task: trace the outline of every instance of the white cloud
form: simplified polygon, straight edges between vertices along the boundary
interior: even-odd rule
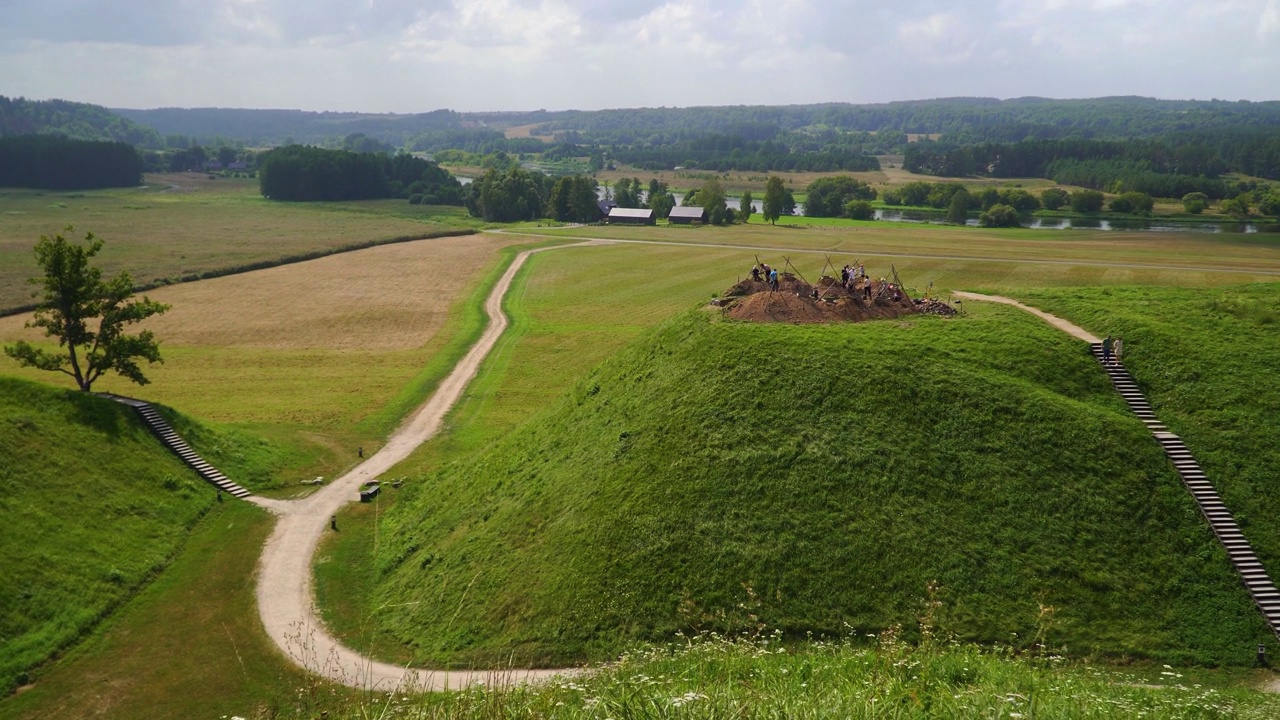
[[[1081,97],[1113,94],[1276,99],[1275,73],[1280,64],[1280,0],[876,0],[659,0],[653,4],[574,0],[144,0],[107,4],[97,0],[44,0],[16,3],[0,26],[0,94],[69,98],[117,106],[212,105],[382,111],[423,111],[446,106],[461,110],[843,101],[866,102],[956,95]]]
[[[1280,0],[1268,0],[1266,7],[1263,10],[1258,22],[1257,34],[1259,38],[1264,39],[1269,35],[1275,33],[1280,26]]]

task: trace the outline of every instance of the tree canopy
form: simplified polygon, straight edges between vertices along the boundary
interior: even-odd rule
[[[816,217],[837,217],[843,214],[846,206],[850,201],[857,200],[871,201],[877,197],[876,191],[867,183],[847,175],[820,178],[812,182],[807,189],[807,197],[804,207],[805,215]]]
[[[24,366],[66,374],[74,379],[81,390],[88,392],[95,381],[109,370],[144,386],[148,382],[138,361],[162,362],[157,341],[149,329],[134,335],[125,334],[125,327],[169,310],[169,306],[143,298],[134,300],[132,278],[124,272],[109,280],[103,280],[101,271],[90,262],[103,247],[104,242],[88,232],[84,245],[68,242],[62,234],[41,237],[35,247],[35,254],[44,276],[30,280],[42,288],[41,299],[33,319],[26,327],[43,328],[46,335],[57,340],[61,350],[55,351],[38,348],[23,340],[5,347],[4,352]]]
[[[20,135],[0,138],[0,187],[19,187],[58,190],[76,190],[115,187],[131,187],[140,184],[142,177],[142,161],[136,150],[127,143],[81,140],[75,140],[57,135]]]
[[[785,186],[782,178],[778,176],[770,176],[766,183],[765,194],[762,203],[762,217],[772,224],[776,224],[776,220],[784,214],[789,214],[794,207],[794,200]]]
[[[462,186],[453,176],[433,162],[405,154],[391,156],[375,153],[360,153],[298,145],[290,145],[269,151],[259,161],[260,188],[263,196],[276,200],[293,201],[320,201],[357,200],[422,195],[427,204],[462,204]]]

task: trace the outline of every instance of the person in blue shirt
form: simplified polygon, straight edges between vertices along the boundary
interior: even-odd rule
[[[769,279],[770,288],[771,292],[778,290],[778,273],[776,268],[772,268],[770,272]]]

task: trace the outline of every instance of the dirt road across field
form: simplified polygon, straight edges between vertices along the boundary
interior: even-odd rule
[[[312,673],[355,687],[385,690],[407,687],[430,690],[457,689],[478,683],[502,684],[534,681],[575,672],[571,670],[439,671],[414,669],[376,662],[341,644],[325,630],[317,615],[311,566],[315,551],[332,518],[342,506],[357,500],[360,486],[382,475],[437,433],[447,412],[456,402],[509,323],[500,306],[515,276],[531,253],[558,248],[540,248],[518,254],[485,301],[489,324],[482,336],[425,403],[388,440],[385,446],[357,467],[314,494],[299,500],[288,501],[254,497],[250,500],[280,516],[260,558],[257,594],[259,612],[268,635],[293,661]],[[564,246],[569,247],[609,244],[598,240]]]

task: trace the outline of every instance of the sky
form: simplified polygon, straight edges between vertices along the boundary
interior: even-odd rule
[[[1070,98],[1133,95],[1175,99],[1280,100],[1280,0],[596,0],[0,0],[0,95],[66,99],[121,108],[220,107],[389,112],[597,109],[614,107],[872,102],[961,96]]]

